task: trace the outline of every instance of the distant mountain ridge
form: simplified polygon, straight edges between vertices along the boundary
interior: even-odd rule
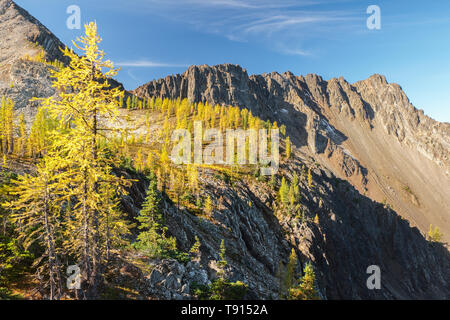
[[[387,201],[425,232],[430,224],[437,225],[443,230],[450,230],[450,139],[450,124],[435,121],[413,106],[399,85],[389,84],[384,76],[376,74],[367,79],[351,84],[341,77],[326,81],[317,75],[296,76],[290,72],[255,75],[249,76],[246,70],[237,65],[225,64],[214,66],[191,66],[183,73],[152,81],[131,92],[142,98],[158,97],[174,99],[185,98],[195,102],[206,102],[213,104],[235,105],[248,108],[257,116],[286,125],[288,132],[296,146],[333,170],[337,175],[350,181],[363,193],[367,193],[377,201]]]
[[[406,141],[411,144],[413,139],[420,136],[417,131],[429,130],[436,140],[437,146],[428,145],[423,140],[422,150],[424,154],[446,168],[450,168],[450,124],[436,121],[425,115],[422,110],[418,110],[411,104],[399,85],[395,84],[389,84],[384,76],[376,74],[365,80],[359,81],[352,85],[343,78],[334,78],[328,81],[323,80],[320,76],[313,74],[297,77],[289,71],[282,74],[275,72],[267,74],[249,76],[246,70],[239,65],[227,64],[212,66],[191,66],[182,74],[171,75],[162,79],[154,80],[131,91],[139,96],[148,98],[152,96],[171,99],[186,98],[195,102],[207,102],[211,104],[221,104],[242,106],[251,110],[255,114],[275,118],[278,112],[285,107],[294,106],[302,111],[305,107],[320,115],[323,108],[336,108],[338,112],[342,113],[350,118],[373,124],[375,115],[379,117],[388,134],[396,135],[400,142]],[[393,107],[398,101],[400,109],[396,111]],[[384,97],[379,94],[377,90],[381,90]],[[390,99],[386,104],[384,99]]]

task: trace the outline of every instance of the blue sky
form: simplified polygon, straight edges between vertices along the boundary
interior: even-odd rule
[[[352,83],[366,78],[375,73],[385,74],[388,81],[400,84],[416,107],[424,110],[426,114],[440,121],[450,122],[450,0],[421,1],[417,0],[370,0],[279,0],[275,1],[261,0],[84,0],[15,0],[36,17],[67,44],[81,34],[82,30],[69,30],[66,26],[67,6],[75,4],[81,7],[81,23],[96,20],[103,39],[103,47],[109,58],[123,67],[117,78],[130,90],[151,80],[175,73],[182,73],[190,64],[210,64],[233,63],[242,65],[251,74],[276,71],[281,73],[289,70],[297,75],[316,73],[326,79],[342,76]],[[365,24],[369,15],[365,12],[369,5],[378,5],[381,10],[381,30],[369,30]]]

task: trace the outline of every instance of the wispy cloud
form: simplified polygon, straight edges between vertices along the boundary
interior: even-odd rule
[[[131,71],[132,70],[128,70],[127,73],[129,76],[131,78],[136,81],[140,81],[140,79],[134,75]]]
[[[174,2],[179,3],[183,3],[197,5],[201,5],[207,7],[220,7],[252,9],[274,9],[296,7],[314,6],[329,1],[317,0],[279,0],[275,1],[271,0],[162,0],[169,3]],[[150,1],[161,2],[161,0],[152,0]]]
[[[299,6],[312,5],[316,4],[321,1],[315,0],[280,0],[276,1],[270,0],[134,0],[140,2],[145,2],[148,4],[156,4],[160,6],[182,6],[184,5],[208,7],[218,7],[236,9],[253,9],[284,8],[294,6]]]
[[[185,67],[188,65],[184,64],[177,64],[165,63],[157,62],[146,60],[135,60],[131,61],[127,61],[121,62],[116,63],[117,66],[122,67],[138,67],[142,68],[165,67]]]
[[[312,50],[306,46],[307,39],[316,39],[322,35],[329,37],[329,34],[338,33],[346,26],[356,21],[364,27],[364,12],[350,12],[340,9],[339,4],[357,0],[280,0],[276,1],[270,0],[130,0],[153,14],[159,15],[178,23],[184,23],[201,32],[216,34],[235,42],[265,42],[271,49],[283,54],[303,56],[312,55]],[[337,9],[332,9],[323,10],[325,4],[333,3]]]
[[[313,16],[309,15],[293,15],[289,16],[285,15],[279,15],[252,21],[251,23],[241,26],[243,32],[248,33],[272,33],[300,25],[305,25],[330,20],[326,17]]]
[[[311,56],[312,54],[311,52],[300,49],[291,48],[279,47],[278,50],[280,52],[287,55],[302,56]]]
[[[247,1],[231,0],[187,0],[186,3],[188,3],[206,6],[219,6],[237,8],[255,8],[255,5],[252,4]]]

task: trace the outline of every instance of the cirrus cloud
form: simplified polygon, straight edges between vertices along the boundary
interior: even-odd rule
[[[147,60],[128,60],[130,61],[117,62],[116,65],[120,67],[143,67],[147,68],[162,67],[185,67],[189,65],[184,64],[180,64],[164,63]]]

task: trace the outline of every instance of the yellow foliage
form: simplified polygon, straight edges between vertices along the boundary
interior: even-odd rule
[[[320,300],[320,297],[315,287],[315,281],[316,279],[313,267],[309,262],[304,269],[304,276],[300,280],[300,284],[296,287],[290,288],[288,296],[288,300]]]
[[[319,216],[316,214],[314,218],[314,222],[315,224],[319,224]]]
[[[443,235],[440,231],[438,227],[433,228],[433,227],[430,223],[430,227],[428,233],[428,237],[429,241],[434,242],[440,242],[442,239]]]

